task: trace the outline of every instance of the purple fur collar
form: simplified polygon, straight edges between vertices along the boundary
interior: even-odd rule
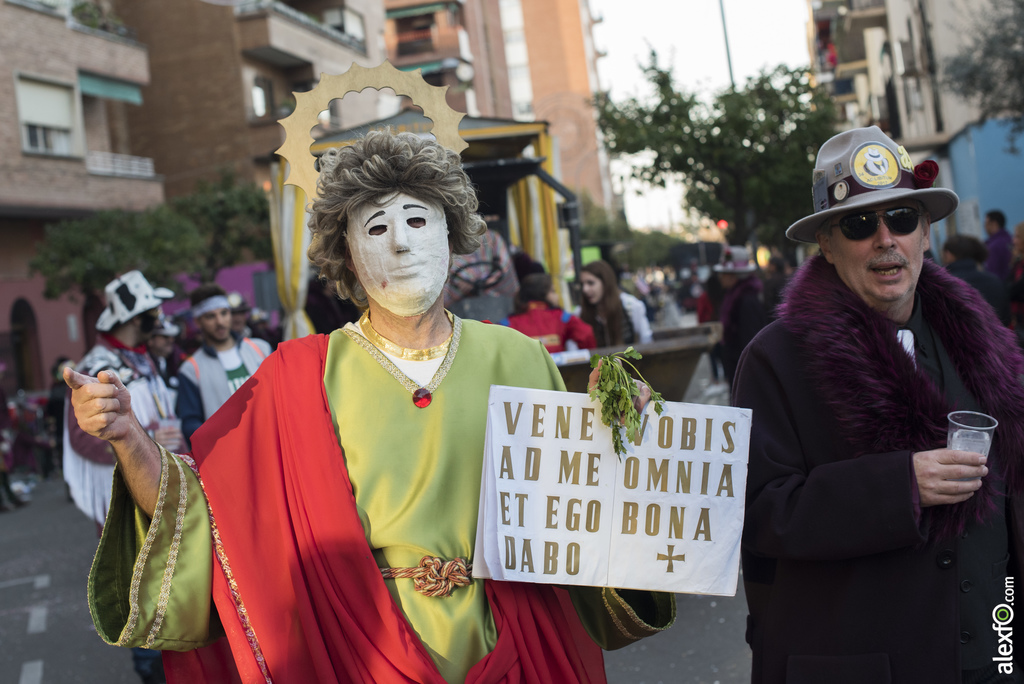
[[[940,391],[923,372],[919,373],[896,339],[895,324],[869,307],[842,283],[834,267],[819,255],[809,260],[794,276],[779,311],[785,326],[795,335],[804,349],[809,375],[839,420],[844,438],[861,454],[906,450],[921,451],[945,446],[948,406]],[[977,291],[926,259],[916,292],[921,301],[923,315],[944,346],[961,379],[986,412],[999,420],[992,448],[998,473],[1010,494],[1024,493],[1024,390],[1018,380],[1024,368],[1024,362],[1012,332],[1000,324]],[[962,504],[927,508],[933,528],[941,538],[959,534],[970,519],[980,520],[994,507],[991,474],[980,491]]]

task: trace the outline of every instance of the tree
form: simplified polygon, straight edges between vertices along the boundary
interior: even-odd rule
[[[970,38],[966,46],[945,64],[945,84],[955,93],[965,99],[978,102],[982,121],[991,118],[1010,118],[1011,127],[1008,136],[1011,151],[1016,152],[1016,140],[1024,131],[1024,29],[1024,0],[990,0],[990,8],[983,12],[974,12],[974,27],[961,33]]]
[[[676,88],[671,68],[661,68],[653,51],[644,75],[654,88],[654,97],[647,102],[634,98],[615,104],[605,92],[596,97],[599,124],[610,150],[619,154],[654,153],[651,165],[634,165],[633,176],[647,182],[662,185],[667,177],[680,176],[686,186],[685,203],[714,220],[728,220],[727,240],[732,244],[747,243],[755,226],[761,242],[786,248],[784,229],[811,209],[811,180],[817,147],[834,133],[835,115],[831,100],[823,90],[811,86],[806,70],[780,66],[749,79],[741,90],[727,89],[705,103],[697,94]]]
[[[203,282],[212,282],[221,268],[248,261],[272,259],[268,201],[261,189],[250,183],[237,183],[233,174],[225,172],[216,183],[200,182],[193,194],[176,198],[168,204],[137,213],[118,210],[102,211],[86,218],[46,225],[46,239],[38,245],[36,256],[30,261],[30,269],[46,279],[44,296],[54,298],[78,290],[88,298],[98,296],[109,281],[128,270],[139,269],[153,282],[180,290],[176,276],[183,273],[192,274]]]
[[[211,282],[221,268],[241,263],[272,259],[272,241],[269,224],[269,208],[266,194],[253,183],[239,183],[232,172],[226,170],[216,182],[199,181],[193,194],[176,198],[170,202],[171,209],[195,225],[204,241],[203,248],[195,253],[188,271],[204,282]]]
[[[176,287],[175,275],[189,270],[202,246],[202,239],[193,223],[162,205],[142,213],[133,213],[120,210],[102,211],[83,219],[63,221],[45,226],[45,240],[38,245],[36,255],[30,262],[30,269],[42,275],[46,280],[44,296],[55,299],[66,293],[80,292],[88,297],[99,296],[108,282],[126,271],[139,268],[151,282],[171,287]]]
[[[672,258],[674,246],[683,242],[679,237],[659,231],[654,230],[650,231],[632,231],[632,243],[623,256],[623,260],[633,271],[648,266],[662,266],[675,265]]]
[[[581,238],[585,240],[600,241],[619,241],[631,239],[631,232],[623,212],[610,212],[601,205],[594,202],[588,191],[584,189],[580,192],[579,199],[581,215]]]

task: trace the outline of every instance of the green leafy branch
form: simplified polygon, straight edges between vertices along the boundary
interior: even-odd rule
[[[602,407],[601,419],[604,424],[611,428],[615,453],[621,457],[626,451],[623,429],[625,429],[626,439],[633,441],[637,440],[642,426],[641,417],[634,402],[640,395],[640,389],[623,364],[628,365],[648,388],[657,414],[662,415],[664,401],[662,395],[656,392],[630,360],[638,360],[643,357],[631,346],[625,350],[604,356],[594,355],[591,359],[591,367],[598,370],[598,380],[588,392],[591,398],[600,402]]]

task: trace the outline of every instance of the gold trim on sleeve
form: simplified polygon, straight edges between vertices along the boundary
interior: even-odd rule
[[[619,595],[615,588],[607,587],[601,593],[603,601],[616,628],[625,636],[635,641],[665,630],[672,626],[675,621],[675,616],[663,627],[651,625],[640,617],[626,600]],[[630,631],[620,620],[608,599],[609,595],[614,598],[617,605],[623,609],[627,616],[637,628],[648,633],[640,634]]]
[[[629,631],[619,618],[614,608],[608,600],[608,595],[610,591],[619,604],[623,604],[621,597],[610,588],[606,588],[601,593],[601,597],[610,618],[613,624],[620,634],[633,641],[638,641],[641,637]],[[625,606],[631,612],[633,611],[628,605]]]
[[[262,650],[250,621],[235,579],[229,563],[209,500],[205,495],[205,488],[200,475],[198,466],[190,456],[181,456],[182,460],[193,470],[206,499],[214,549],[219,563],[228,585],[238,618],[241,624],[253,656],[264,678],[265,684],[273,684]]]
[[[137,626],[140,611],[139,600],[139,590],[141,585],[143,571],[146,566],[162,517],[162,509],[166,499],[168,470],[168,452],[160,446],[161,460],[161,472],[159,492],[153,516],[144,542],[133,568],[129,594],[129,615],[120,637],[115,645],[120,646],[127,646]]]
[[[184,473],[184,469],[178,459],[172,457],[171,461],[177,469],[179,478],[179,497],[175,520],[174,532],[163,577],[153,624],[146,641],[145,648],[153,648],[167,610],[171,588],[171,583],[175,569],[181,541],[188,497],[188,488]]]

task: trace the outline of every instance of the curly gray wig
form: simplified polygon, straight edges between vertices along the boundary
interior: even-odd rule
[[[477,212],[478,200],[457,154],[428,139],[409,133],[394,133],[387,131],[371,131],[362,139],[347,147],[330,149],[321,157],[317,199],[313,201],[309,226],[313,234],[307,256],[323,277],[332,284],[339,297],[350,298],[361,308],[367,307],[367,295],[346,261],[351,257],[347,245],[347,228],[350,214],[365,205],[382,206],[398,192],[441,206],[447,221],[450,248],[457,254],[468,254],[476,250],[487,227]]]

